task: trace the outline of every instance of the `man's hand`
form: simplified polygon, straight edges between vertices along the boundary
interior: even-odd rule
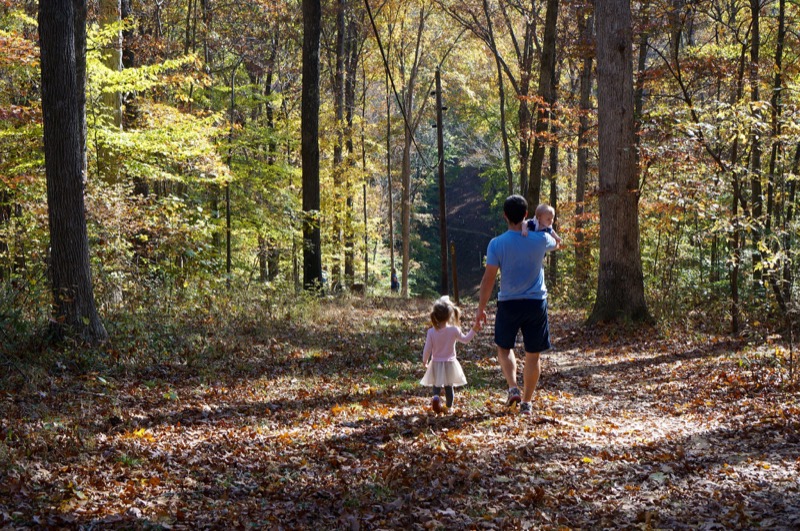
[[[486,324],[487,318],[485,311],[483,309],[479,309],[476,315],[476,318],[473,327],[476,331],[480,331],[482,327]]]

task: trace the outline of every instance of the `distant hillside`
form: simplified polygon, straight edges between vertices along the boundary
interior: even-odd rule
[[[483,260],[488,243],[497,234],[498,218],[501,214],[492,212],[489,203],[484,200],[481,193],[483,185],[477,168],[465,168],[460,171],[458,178],[447,182],[446,195],[448,230],[448,239],[455,243],[460,297],[472,296],[477,292],[483,272]]]

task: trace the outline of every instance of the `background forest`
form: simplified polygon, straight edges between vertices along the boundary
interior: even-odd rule
[[[481,248],[504,227],[498,204],[511,191],[555,205],[566,246],[547,266],[557,304],[590,311],[597,283],[599,241],[597,107],[594,10],[589,1],[370,1],[322,1],[320,61],[320,224],[324,277],[328,290],[364,289],[369,295],[388,295],[390,270],[397,268],[403,297],[441,292],[441,264],[435,72],[440,71],[444,168],[450,197],[447,207],[450,238]],[[85,197],[94,291],[99,312],[110,327],[122,317],[207,309],[229,290],[272,304],[301,292],[303,260],[300,124],[303,25],[300,1],[173,1],[102,0],[89,2],[87,16]],[[798,109],[798,4],[784,1],[646,0],[632,3],[636,133],[639,242],[648,307],[657,320],[729,330],[764,324],[783,328],[795,309],[797,260],[796,179],[800,157]],[[36,1],[6,0],[0,3],[0,265],[4,340],[11,341],[50,318],[48,242]],[[462,297],[474,292],[481,266],[475,250],[459,258]],[[482,201],[492,209],[475,215]]]
[[[800,3],[793,0],[116,0],[0,0],[0,528],[69,529],[800,529],[800,408],[794,350],[798,289],[797,179],[800,163]],[[548,258],[549,315],[554,347],[544,358],[530,416],[508,406],[490,323],[457,353],[469,380],[446,413],[433,412],[421,358],[432,298],[449,291],[472,321],[487,242],[505,229],[500,206],[509,192],[554,205],[565,247]],[[393,269],[399,278],[398,294],[389,289]]]

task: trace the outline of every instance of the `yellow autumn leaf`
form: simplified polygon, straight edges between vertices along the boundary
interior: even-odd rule
[[[583,457],[582,461],[585,463],[593,463],[593,459],[589,457]]]

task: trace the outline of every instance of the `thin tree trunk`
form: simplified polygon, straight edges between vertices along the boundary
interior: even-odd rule
[[[386,108],[387,114],[386,147],[386,165],[388,194],[387,192],[388,208],[389,245],[390,249],[390,270],[391,274],[396,274],[395,257],[394,222],[393,195],[393,189],[391,165],[391,99],[389,77],[387,71],[386,78]]]
[[[196,0],[188,0],[186,19],[185,27],[184,48],[184,55],[188,55],[192,45],[192,39],[193,35],[192,28],[192,16],[193,6]]]
[[[272,100],[274,72],[279,42],[277,34],[271,37],[271,46],[270,55],[267,62],[267,69],[264,81],[264,92],[266,104],[266,125],[270,133],[267,148],[267,166],[274,166],[277,158],[277,147],[275,131],[275,109]],[[280,250],[275,246],[275,242],[260,236],[259,243],[259,251],[261,259],[261,281],[272,281],[278,276],[280,260]]]
[[[401,170],[402,196],[402,268],[401,293],[404,298],[409,296],[408,286],[410,263],[410,232],[411,210],[411,162],[410,157],[414,131],[412,123],[404,123],[404,139]],[[406,121],[411,119],[414,102],[414,94],[418,72],[420,68],[422,36],[425,28],[426,14],[424,8],[420,11],[414,48],[414,52],[407,79],[404,79],[403,97]],[[401,62],[401,71],[405,71],[405,65]]]
[[[404,142],[401,166],[401,182],[402,186],[401,197],[402,246],[402,260],[401,293],[402,297],[408,297],[408,278],[410,263],[410,220],[411,200],[410,196],[411,174],[410,154],[412,141],[412,134],[408,127],[404,127]],[[411,86],[408,91],[405,102],[405,107],[407,110],[412,108],[413,98],[410,94],[414,93]]]
[[[348,155],[348,170],[355,170],[353,131],[356,93],[356,79],[358,71],[360,41],[359,37],[360,33],[358,22],[353,18],[348,25],[346,46],[345,83],[345,96],[344,100],[345,114],[345,144]],[[345,181],[345,188],[347,208],[345,218],[344,246],[345,250],[345,278],[347,286],[351,286],[355,280],[355,213],[354,184],[349,176],[355,171],[348,171],[348,177]]]
[[[787,229],[794,219],[794,215],[796,210],[795,205],[796,192],[797,188],[796,183],[796,178],[790,181],[787,203],[786,215],[783,220],[784,224],[783,230],[784,234],[784,249],[790,249],[793,239],[791,234]],[[787,301],[791,299],[791,293],[793,286],[793,262],[787,259],[784,263],[783,279],[784,293],[784,297]],[[796,146],[791,173],[797,175],[800,170],[800,143]]]
[[[557,20],[559,4],[559,0],[547,0],[547,7],[540,69],[538,95],[541,101],[537,104],[537,114],[531,159],[527,195],[528,204],[533,208],[540,202],[542,174],[542,170],[545,152],[545,134],[549,129],[556,97],[555,75],[556,59]]]
[[[558,193],[557,189],[558,157],[559,150],[557,144],[552,144],[549,149],[549,167],[550,187],[549,200],[552,208],[558,211]],[[549,271],[548,286],[554,289],[558,286],[558,278],[557,274],[558,268],[558,253],[549,253],[548,257],[549,263]],[[554,137],[557,133],[558,129],[555,123],[553,123],[553,131]],[[554,219],[553,227],[557,230],[557,224]]]
[[[102,103],[105,108],[106,115],[110,118],[111,124],[116,127],[121,129],[122,121],[122,101],[120,92],[104,92],[102,96]],[[113,71],[122,71],[122,32],[117,32],[113,40],[104,51],[103,56],[103,62],[106,67]],[[107,25],[116,24],[120,22],[122,18],[122,9],[121,0],[100,0],[99,7],[99,20],[101,27]]]
[[[78,105],[79,109],[80,145],[81,149],[82,165],[81,169],[83,182],[86,180],[88,168],[87,148],[86,95],[86,64],[87,42],[86,22],[88,13],[87,0],[72,0],[73,9],[76,22],[73,27],[74,37],[74,57]]]
[[[763,232],[763,204],[761,176],[761,159],[762,149],[760,139],[760,134],[751,129],[750,138],[750,172],[751,194],[751,208],[755,230],[752,240],[754,244],[753,255],[753,277],[756,282],[760,281],[762,277],[760,270],[755,266],[761,262],[761,254],[757,248]],[[760,36],[760,0],[750,0],[752,23],[752,35],[750,53],[750,63],[749,74],[751,93],[751,102],[760,102],[759,74]],[[760,122],[761,114],[760,110],[755,110],[756,117]]]
[[[99,105],[98,114],[107,126],[116,129],[122,129],[122,96],[120,92],[114,92],[104,91],[101,95]],[[112,152],[102,144],[97,149],[97,161],[99,173],[107,183],[116,184],[120,182],[119,168]],[[110,70],[118,72],[122,70],[122,34],[118,31],[112,41],[103,51],[103,63]],[[99,22],[101,27],[119,23],[121,19],[121,0],[99,0]]]
[[[780,141],[782,112],[783,66],[783,51],[786,31],[785,24],[785,0],[779,0],[778,29],[776,45],[773,88],[771,99],[771,122],[772,144],[769,163],[767,198],[767,209],[765,229],[768,236],[770,234],[773,216],[778,216],[782,210],[774,207],[774,191],[776,179],[776,168],[778,156],[780,150]],[[783,295],[790,293],[783,285],[783,272],[786,268],[780,266],[768,272],[778,305],[785,315],[789,299]],[[771,246],[774,253],[780,252],[780,245],[776,243]],[[784,249],[785,253],[789,251],[788,247]],[[785,263],[785,258],[780,261]],[[780,222],[778,218],[776,225]]]
[[[510,149],[508,136],[505,103],[505,94],[503,69],[500,55],[497,49],[492,18],[487,0],[483,0],[483,7],[487,22],[487,29],[488,37],[495,61],[497,72],[500,113],[500,128],[503,147],[504,163],[506,171],[508,183],[508,195],[513,194],[513,173],[510,160]]]
[[[647,51],[649,44],[649,30],[650,0],[645,0],[642,4],[641,8],[642,18],[642,25],[645,29],[641,32],[639,44],[634,106],[636,135],[636,164],[640,171],[644,171],[640,164],[640,149],[641,140],[640,133],[644,102],[644,85],[645,73],[647,65]]]
[[[577,169],[576,178],[575,239],[576,282],[578,286],[578,295],[582,301],[589,292],[588,280],[589,262],[589,251],[585,238],[585,193],[588,174],[589,138],[589,114],[591,110],[590,100],[592,84],[592,68],[594,49],[592,45],[594,21],[592,12],[593,4],[579,9],[578,17],[581,45],[583,55],[580,79],[580,108],[578,138]]]

